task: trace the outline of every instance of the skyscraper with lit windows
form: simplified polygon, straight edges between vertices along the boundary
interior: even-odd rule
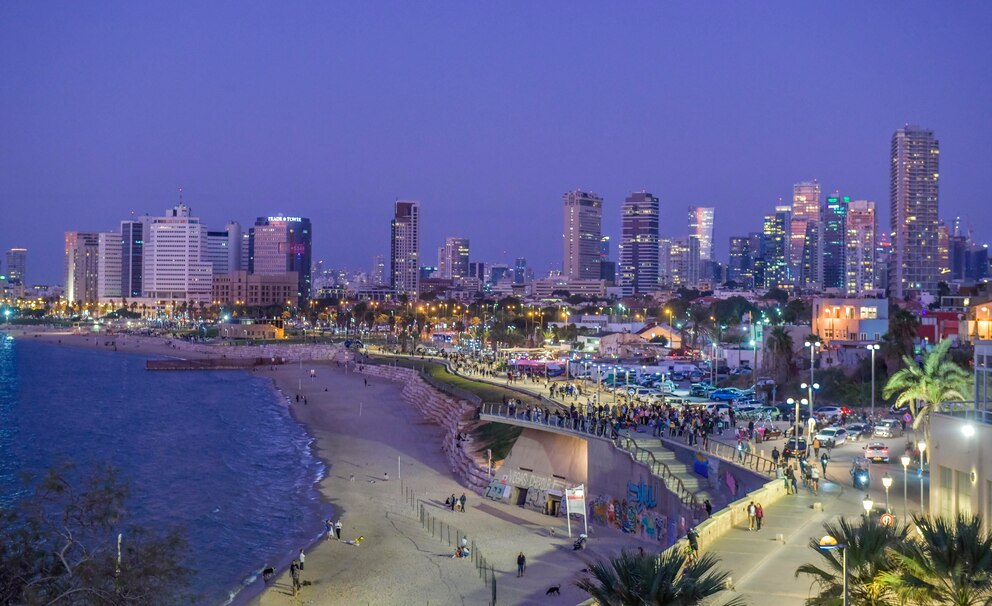
[[[715,209],[712,207],[689,207],[688,212],[688,232],[690,236],[695,236],[699,239],[700,257],[701,262],[709,261],[713,259],[713,237]]]
[[[564,208],[563,235],[563,274],[570,279],[582,279],[599,280],[601,273],[600,264],[601,260],[600,249],[602,238],[602,209],[603,199],[594,193],[575,190],[563,195]]]
[[[620,246],[620,285],[625,296],[654,292],[658,288],[659,276],[659,199],[648,192],[635,192],[627,197],[622,207],[622,236]]]
[[[925,292],[936,293],[939,276],[939,217],[939,143],[933,131],[913,125],[907,125],[894,133],[891,143],[890,162],[890,211],[892,255],[890,264],[888,285],[893,297],[900,299],[912,294]]]
[[[410,300],[416,300],[419,296],[420,274],[419,241],[420,229],[419,217],[420,205],[418,201],[397,200],[394,205],[394,217],[391,222],[391,265],[390,284],[397,295],[405,295]]]

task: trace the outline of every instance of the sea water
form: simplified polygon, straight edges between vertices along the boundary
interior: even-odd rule
[[[270,381],[242,371],[146,371],[144,356],[109,351],[59,346],[32,341],[30,337],[14,339],[0,335],[0,505],[8,505],[24,495],[21,471],[40,473],[67,460],[83,471],[103,462],[113,465],[130,484],[132,522],[154,530],[184,525],[191,549],[188,563],[194,570],[193,589],[205,604],[228,604],[255,581],[264,564],[281,565],[319,534],[327,509],[315,488],[325,469],[311,451],[311,438],[290,416],[287,403]]]

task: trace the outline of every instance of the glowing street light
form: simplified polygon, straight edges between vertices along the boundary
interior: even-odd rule
[[[904,454],[900,459],[904,469],[904,519],[908,519],[908,472],[908,466],[911,462],[911,458],[908,454]]]
[[[839,543],[833,536],[827,535],[818,540],[818,548],[824,551],[840,550],[842,558],[843,584],[843,606],[848,606],[849,602],[848,593],[847,551],[847,544]]]
[[[871,418],[874,419],[875,411],[875,402],[876,394],[875,383],[875,356],[880,347],[877,343],[866,345],[866,347],[871,353],[871,385],[872,383],[871,392]]]
[[[870,497],[870,495],[866,494],[864,500],[863,498],[862,504],[865,510],[865,515],[867,519],[871,512],[874,507],[874,501]]]
[[[882,478],[882,482],[885,489],[886,503],[886,512],[890,513],[889,500],[889,489],[892,487],[893,479],[887,471]]]
[[[920,472],[919,476],[920,482],[921,515],[925,513],[923,482],[924,455],[927,445],[925,441],[921,440],[918,444],[920,452]]]

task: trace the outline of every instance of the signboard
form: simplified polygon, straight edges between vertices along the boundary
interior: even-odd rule
[[[893,515],[889,513],[884,513],[880,518],[881,523],[885,526],[890,526],[894,524],[895,519]]]
[[[565,488],[566,515],[569,537],[571,537],[571,531],[570,518],[571,514],[581,514],[584,520],[585,532],[588,535],[588,515],[586,510],[584,485],[579,485],[573,488]]]

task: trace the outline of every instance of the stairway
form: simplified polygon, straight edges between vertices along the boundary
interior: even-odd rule
[[[636,460],[650,466],[651,459],[648,453],[654,456],[655,460],[665,465],[673,476],[677,477],[688,491],[694,495],[697,503],[702,504],[704,500],[709,499],[716,510],[721,506],[719,494],[711,489],[709,479],[701,477],[695,473],[691,466],[677,459],[675,453],[661,444],[658,438],[630,436],[639,448],[635,456]]]

